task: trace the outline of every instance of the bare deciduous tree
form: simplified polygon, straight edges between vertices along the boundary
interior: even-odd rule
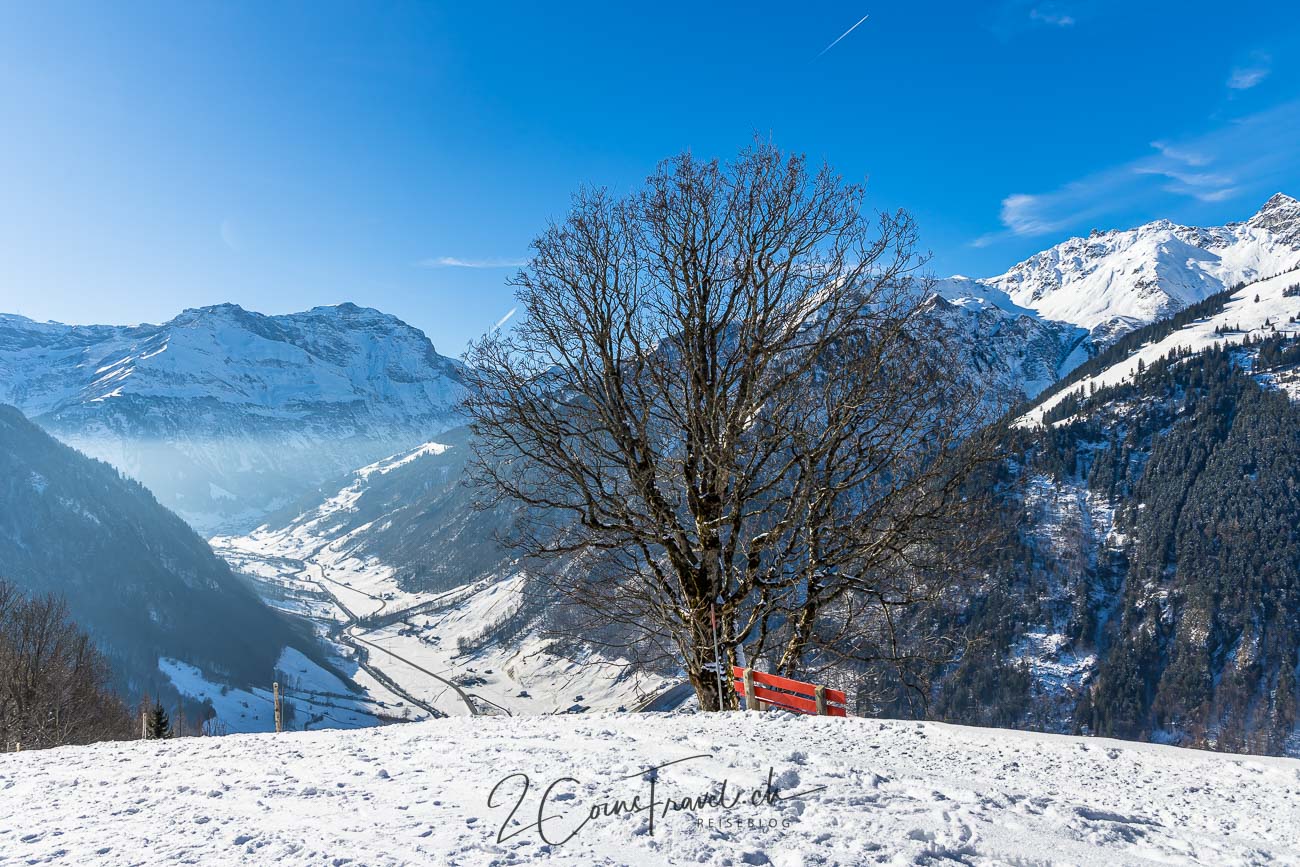
[[[27,599],[12,586],[0,580],[0,745],[18,745],[28,749],[132,737],[133,728],[130,711],[108,687],[110,675],[108,664],[88,636],[71,621],[66,604],[55,596]]]
[[[629,629],[642,649],[660,646],[681,662],[706,710],[736,706],[729,670],[740,647],[794,674],[831,651],[883,644],[859,640],[866,629],[894,644],[894,611],[940,592],[945,539],[970,508],[960,489],[978,451],[962,446],[977,425],[981,402],[958,372],[918,271],[915,224],[906,213],[868,214],[863,188],[760,143],[726,165],[683,155],[663,163],[642,190],[620,199],[601,189],[579,191],[570,214],[535,240],[531,261],[513,280],[524,317],[511,332],[489,334],[470,347],[468,409],[476,436],[475,477],[496,497],[525,505],[529,519],[518,542],[532,555],[566,558],[553,583],[606,621]]]

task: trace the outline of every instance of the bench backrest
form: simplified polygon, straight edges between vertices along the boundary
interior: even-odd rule
[[[817,698],[819,686],[776,675],[750,670],[753,686],[753,699],[795,712],[815,715],[820,712]],[[844,691],[821,687],[826,715],[847,717],[847,697]],[[734,687],[742,699],[746,698],[745,669],[739,666],[733,666]]]

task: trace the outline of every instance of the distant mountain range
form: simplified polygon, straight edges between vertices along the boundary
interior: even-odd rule
[[[457,423],[455,408],[462,391],[458,363],[439,355],[423,333],[392,316],[350,304],[282,316],[267,316],[227,304],[186,311],[163,325],[115,326],[71,326],[0,314],[0,402],[11,403],[60,439],[140,480],[165,504],[203,532],[254,526],[264,514],[289,502],[323,481],[412,446]]]
[[[12,403],[53,435],[145,483],[161,501],[205,534],[247,530],[314,487],[374,461],[415,447],[461,422],[455,409],[463,390],[458,362],[439,355],[423,333],[389,314],[348,304],[271,317],[226,304],[186,311],[163,325],[71,326],[0,314],[0,402]],[[1038,394],[1123,334],[1239,282],[1272,275],[1300,264],[1300,201],[1278,193],[1247,221],[1214,228],[1191,228],[1160,220],[1131,230],[1101,232],[1063,242],[1018,264],[1002,275],[985,279],[954,277],[938,282],[934,308],[963,334],[960,362],[984,385],[995,408],[1005,408]]]

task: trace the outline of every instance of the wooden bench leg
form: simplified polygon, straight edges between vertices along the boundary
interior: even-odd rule
[[[752,668],[746,667],[743,672],[743,679],[745,694],[746,710],[756,710],[760,709],[759,700],[756,698],[754,677]]]

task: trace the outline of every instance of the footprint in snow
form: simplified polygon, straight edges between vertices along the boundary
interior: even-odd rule
[[[789,769],[782,772],[774,781],[775,786],[784,790],[792,789],[798,786],[800,782],[800,777],[797,771],[793,769]]]

